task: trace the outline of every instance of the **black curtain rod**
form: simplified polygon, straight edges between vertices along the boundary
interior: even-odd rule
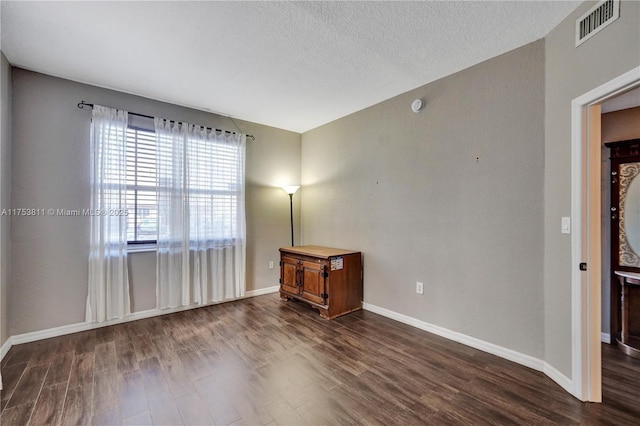
[[[77,104],[78,109],[83,109],[85,105],[93,108],[95,104],[88,103],[84,102],[86,101],[82,101]],[[128,112],[128,114],[151,119],[155,119],[155,117],[143,114],[131,112]],[[228,134],[235,134],[236,132],[229,131],[227,130],[215,129],[208,127],[206,127],[206,129],[224,132]],[[251,139],[255,141],[255,137],[253,135],[247,134],[246,137]],[[170,120],[168,120],[172,123],[176,123],[176,121]],[[181,122],[177,122],[181,124],[183,123]]]

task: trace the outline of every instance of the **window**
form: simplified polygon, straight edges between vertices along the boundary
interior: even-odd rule
[[[158,158],[163,159],[164,163],[184,160],[188,165],[184,175],[190,238],[218,243],[232,241],[239,237],[242,232],[238,224],[238,199],[241,195],[244,178],[240,158],[241,154],[236,147],[212,140],[205,140],[192,137],[187,137],[183,160],[176,160],[174,150],[159,152],[155,132],[131,126],[127,128],[127,208],[129,212],[127,219],[127,239],[129,244],[155,244],[158,234],[158,222],[164,218],[159,217],[158,194],[160,190],[171,199],[173,192],[172,185],[159,187],[157,171]],[[164,142],[166,146],[176,146],[171,143]]]
[[[186,145],[186,183],[188,196],[189,228],[190,240],[195,240],[221,243],[232,241],[239,236],[237,202],[238,197],[241,193],[243,179],[238,160],[239,152],[237,147],[212,140],[205,140],[194,138],[188,138]]]
[[[155,243],[157,236],[157,226],[158,216],[156,162],[157,154],[155,132],[133,127],[128,127],[127,132],[127,208],[129,212],[127,224],[127,239],[129,244]]]

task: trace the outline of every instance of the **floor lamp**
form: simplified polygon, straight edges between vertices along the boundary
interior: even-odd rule
[[[293,194],[301,187],[299,186],[292,185],[290,186],[286,186],[282,187],[285,192],[289,195],[290,201],[290,216],[291,236],[291,246],[294,246],[294,238],[293,215]]]

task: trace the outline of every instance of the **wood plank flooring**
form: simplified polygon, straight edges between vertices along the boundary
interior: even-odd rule
[[[588,404],[577,401],[541,373],[363,310],[329,321],[320,318],[316,312],[297,302],[281,302],[276,294],[272,294],[15,346],[1,363],[5,389],[0,393],[1,425],[81,424],[166,425],[287,425],[554,424],[638,424],[640,420],[640,361],[625,356],[614,348],[603,344],[604,404]]]

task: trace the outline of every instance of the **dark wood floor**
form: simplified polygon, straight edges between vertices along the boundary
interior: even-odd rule
[[[604,344],[604,404],[587,404],[577,401],[543,374],[363,310],[328,322],[300,303],[281,302],[277,295],[268,295],[56,338],[14,346],[1,363],[5,389],[1,394],[1,425],[52,424],[233,424],[266,425],[341,424],[406,425],[417,424],[638,424],[640,420],[640,363]]]

